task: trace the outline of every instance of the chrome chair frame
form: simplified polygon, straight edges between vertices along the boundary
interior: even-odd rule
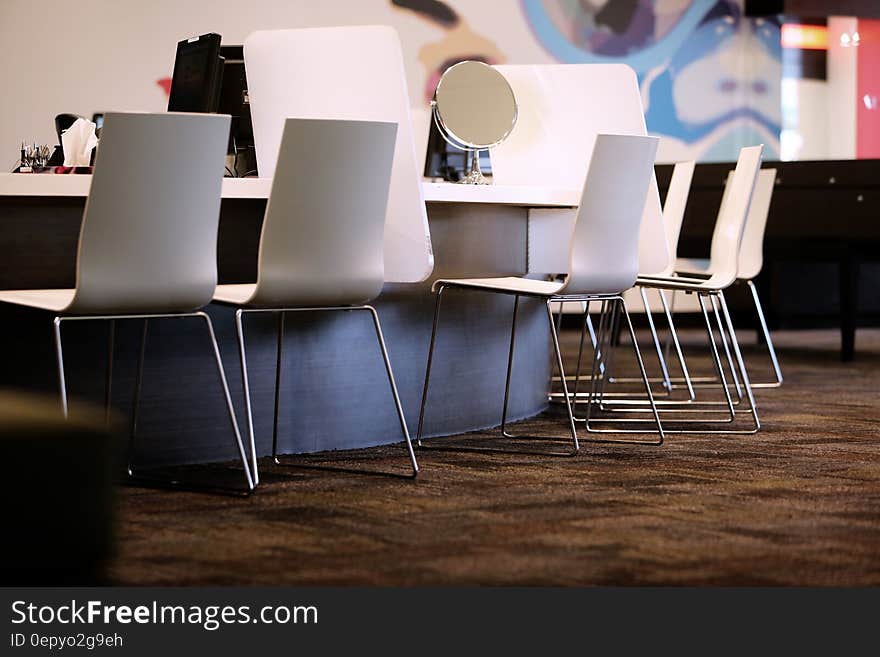
[[[569,393],[559,341],[558,332],[552,309],[554,303],[599,301],[619,303],[626,313],[621,295],[566,295],[550,296],[494,289],[489,290],[476,288],[466,285],[456,285],[450,282],[444,282],[437,286],[435,307],[416,441],[419,448],[452,449],[463,451],[505,452],[513,451],[490,448],[427,446],[422,439],[429,387],[443,294],[447,288],[456,288],[470,291],[514,296],[514,301],[502,413],[500,428],[502,436],[506,438],[554,441],[556,437],[515,435],[507,430],[507,414],[516,335],[516,322],[520,296],[544,300],[551,336],[555,363],[562,386],[573,449],[566,452],[553,451],[527,452],[518,449],[514,453],[528,453],[544,455],[571,457],[579,452],[580,442],[622,444],[663,445],[664,433],[659,414],[655,413],[655,421],[658,432],[658,441],[649,441],[622,439],[590,439],[578,437],[572,403],[574,397]],[[648,399],[653,400],[644,365],[637,343],[633,340],[637,360],[645,382]],[[586,425],[587,433],[646,433],[641,431],[598,429]],[[634,332],[627,313],[628,326],[634,339]]]
[[[751,388],[756,389],[778,388],[783,384],[784,380],[775,347],[768,327],[763,309],[756,286],[752,279],[737,279],[736,283],[745,283],[749,288],[759,322],[761,333],[766,344],[768,354],[774,373],[774,380],[768,381],[751,381]],[[695,387],[717,386],[719,382],[717,377],[691,377],[690,380],[682,377],[674,377],[670,379],[673,386],[678,383],[687,383]],[[664,352],[667,357],[673,341],[677,345],[678,341],[674,329],[668,334],[668,338],[664,346]],[[675,289],[672,293],[672,310],[674,314]],[[660,378],[653,378],[651,382],[659,382]]]
[[[671,340],[675,347],[679,367],[682,371],[683,377],[670,377],[668,364],[670,343],[662,347],[657,331],[645,290],[640,287],[640,293],[647,316],[654,346],[663,375],[662,377],[649,377],[649,382],[662,384],[663,393],[654,392],[657,406],[669,404],[678,405],[691,402],[708,403],[703,401],[697,402],[689,371],[678,338],[671,312],[663,290],[658,290],[662,302]],[[581,350],[586,330],[589,333],[593,350],[597,347],[596,333],[590,315],[584,306],[585,320],[581,330]],[[619,403],[647,403],[646,399],[640,397],[636,400],[630,401],[638,393],[628,392],[612,392],[606,391],[604,396],[610,400],[617,397],[624,398]],[[685,383],[688,391],[688,400],[667,399],[675,388],[674,382]],[[618,377],[608,376],[608,383],[641,383],[641,377]],[[559,403],[562,392],[550,392],[550,402]],[[598,377],[604,377],[605,369],[604,359],[601,359],[599,368]],[[577,381],[577,376],[568,376],[568,381]],[[589,393],[578,393],[574,396],[589,396]],[[560,307],[559,315],[561,324],[562,311]],[[554,377],[553,381],[558,383],[559,377]]]
[[[697,294],[701,309],[706,323],[710,346],[717,377],[724,394],[729,417],[725,420],[683,419],[673,420],[679,424],[694,424],[733,423],[739,413],[751,415],[753,427],[746,429],[665,429],[668,434],[705,434],[748,435],[757,433],[761,427],[753,391],[736,335],[732,320],[722,290],[693,289],[693,293]],[[710,299],[720,334],[727,333],[748,404],[747,408],[737,409],[732,398],[723,367],[704,299]],[[653,284],[647,281],[639,281],[648,287],[664,288],[663,280]],[[650,419],[639,419],[617,420],[621,422],[645,423]],[[678,410],[658,407],[660,414],[669,413]],[[691,410],[695,413],[711,413],[714,411],[698,410]]]
[[[720,412],[708,409],[698,409],[694,407],[729,405],[726,400],[714,400],[696,399],[693,393],[694,388],[718,387],[721,382],[716,373],[716,377],[701,377],[673,378],[672,382],[685,382],[691,395],[689,399],[681,400],[658,400],[658,405],[683,407],[678,410],[663,408],[664,412],[695,413],[716,414]],[[743,399],[742,389],[730,349],[727,333],[719,315],[718,305],[714,296],[709,296],[712,310],[718,324],[720,337],[731,377],[731,384],[736,394],[736,398],[732,403],[734,407],[739,406]],[[645,406],[645,401],[630,394],[628,399],[613,399],[605,402],[606,405],[635,406]],[[670,325],[672,335],[678,351],[680,362],[684,363],[684,357],[680,350],[680,346],[674,326]],[[633,377],[610,379],[609,382],[630,382],[639,380]],[[647,409],[632,409],[620,408],[619,411],[645,412]],[[661,382],[661,378],[652,378],[652,382]],[[651,314],[650,309],[646,309],[647,314]]]
[[[749,279],[744,281],[750,289],[761,328],[768,352],[774,371],[775,377],[775,381],[766,381],[752,382],[752,388],[775,388],[780,387],[783,383],[783,377],[773,342],[767,324],[758,292],[753,280]]]
[[[251,463],[255,484],[259,484],[259,479],[251,397],[247,365],[243,321],[243,314],[260,313],[278,313],[275,389],[273,423],[272,458],[276,465],[283,465],[278,456],[278,436],[280,401],[280,391],[283,357],[284,317],[286,313],[299,312],[319,312],[364,311],[369,312],[372,318],[377,339],[381,352],[397,414],[411,463],[412,471],[411,475],[399,475],[414,479],[418,475],[419,469],[390,362],[378,315],[374,307],[368,304],[356,306],[252,308],[238,307],[235,311],[235,322],[241,367],[241,371],[251,455]],[[298,467],[318,469],[351,471],[364,474],[392,474],[398,477],[397,473],[386,473],[367,470],[357,470],[296,464]]]
[[[598,405],[600,410],[612,412],[652,412],[646,399],[616,399],[605,401],[606,392],[606,384],[616,380],[611,376],[603,377],[595,367],[589,378],[594,385],[597,381],[602,382]],[[726,402],[696,402],[692,400],[656,400],[656,405],[661,413],[707,413],[718,414],[722,411],[713,410],[693,409],[692,405],[699,403],[727,404],[730,412],[725,419],[677,420],[683,423],[728,423],[733,421],[733,407],[736,403],[731,403],[728,394]],[[600,329],[599,334],[602,341],[596,355],[597,362],[602,363],[607,359],[601,354],[608,353],[606,371],[610,371],[614,350],[613,340],[609,336],[615,335],[617,318],[612,314],[611,319],[606,321],[607,310],[603,307],[600,317]],[[575,408],[579,398],[584,396],[591,400],[598,394],[594,386],[589,393],[577,393],[577,386],[582,379],[581,368],[584,338],[584,333],[582,329],[577,365]],[[576,421],[587,421],[587,419],[576,417]],[[671,404],[683,407],[681,408],[670,408]],[[639,380],[634,377],[629,377],[624,380]],[[621,408],[614,408],[615,405],[628,405]],[[711,327],[706,316],[707,328]]]
[[[160,313],[93,315],[56,315],[53,322],[54,337],[58,369],[58,379],[63,415],[67,418],[69,410],[61,328],[62,322],[81,321],[109,321],[108,356],[105,379],[105,417],[109,421],[110,413],[116,326],[116,320],[143,320],[143,325],[136,374],[128,442],[126,452],[126,475],[130,482],[154,484],[159,486],[211,492],[250,494],[256,485],[249,468],[220,354],[219,348],[210,318],[204,311],[184,313]],[[166,479],[135,472],[132,463],[139,413],[148,326],[149,320],[172,319],[203,318],[207,327],[236,445],[245,472],[246,490],[229,489],[186,482],[176,478]]]

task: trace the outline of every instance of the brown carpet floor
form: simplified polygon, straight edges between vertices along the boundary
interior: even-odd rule
[[[117,554],[110,569],[112,583],[139,585],[424,585],[494,584],[516,585],[879,585],[880,573],[880,330],[861,330],[856,363],[837,361],[838,335],[834,331],[780,332],[775,336],[786,379],[783,388],[757,391],[764,430],[756,436],[670,436],[663,447],[588,445],[574,458],[520,454],[426,451],[419,453],[423,470],[417,481],[263,465],[264,486],[248,499],[129,488],[122,490]],[[338,466],[401,469],[405,464],[401,445],[324,456],[323,462]],[[548,432],[565,439],[564,415],[557,410],[515,426],[517,432]],[[574,332],[565,333],[567,356],[576,353]],[[700,344],[698,333],[685,336],[693,354]],[[707,359],[693,356],[693,369],[706,371]],[[761,359],[754,346],[746,346],[746,358]],[[498,447],[511,444],[486,436],[481,437]],[[479,434],[463,438],[474,445]]]

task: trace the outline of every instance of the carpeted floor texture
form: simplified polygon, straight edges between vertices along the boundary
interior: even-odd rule
[[[879,585],[880,573],[880,330],[863,330],[858,333],[856,362],[838,361],[838,334],[833,331],[785,331],[774,334],[786,379],[782,388],[756,391],[764,429],[752,436],[670,435],[662,447],[585,444],[575,458],[544,455],[426,450],[418,452],[423,471],[416,480],[274,466],[262,461],[264,485],[248,499],[125,487],[121,493],[118,551],[110,569],[111,584],[132,585]],[[403,471],[406,463],[401,444],[369,450],[294,458],[293,462]],[[529,443],[535,448],[566,448],[566,416],[558,408],[513,427],[516,432],[553,434],[559,441]],[[432,445],[462,444],[522,448],[525,442],[498,440],[496,432],[440,439]],[[685,332],[693,370],[708,372],[698,332]],[[754,376],[764,376],[764,356],[754,344],[743,346]],[[576,333],[567,331],[563,339],[568,361],[576,355]]]

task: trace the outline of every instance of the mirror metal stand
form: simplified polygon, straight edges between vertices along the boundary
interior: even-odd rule
[[[487,185],[492,183],[483,175],[480,165],[480,151],[478,150],[468,151],[471,159],[471,164],[469,173],[460,180],[458,184],[470,184]]]

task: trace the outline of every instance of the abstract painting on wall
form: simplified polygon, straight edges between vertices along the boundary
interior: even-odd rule
[[[560,63],[597,63],[618,62],[630,65],[638,73],[649,132],[662,136],[662,159],[694,158],[703,161],[735,160],[740,147],[764,142],[766,159],[778,159],[780,127],[780,88],[782,72],[779,17],[745,17],[741,0],[521,0],[522,11],[537,40]]]

